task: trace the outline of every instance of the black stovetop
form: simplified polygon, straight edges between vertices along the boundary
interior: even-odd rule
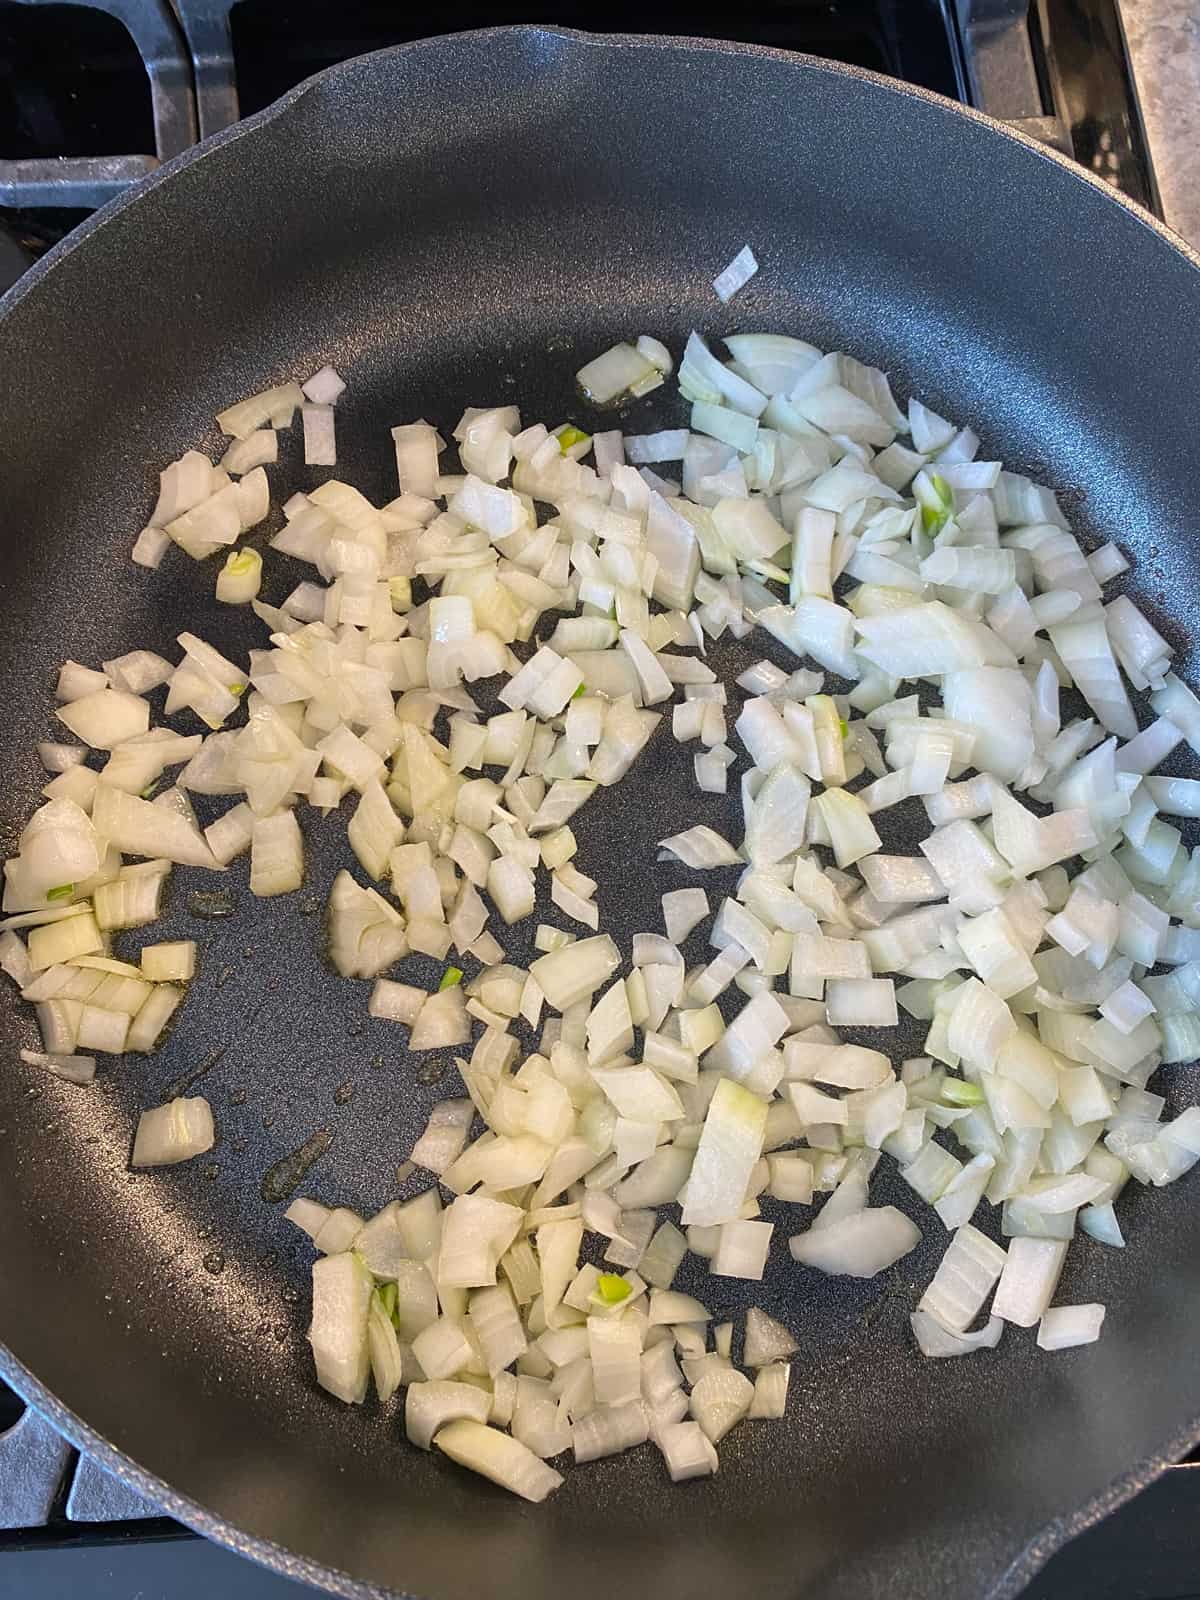
[[[0,0],[0,290],[15,276],[13,237],[31,260],[88,214],[90,172],[76,158],[146,158],[184,148],[197,134],[259,109],[314,71],[367,50],[436,32],[520,21],[557,23],[595,30],[703,34],[798,50],[867,67],[978,105],[1043,136],[1152,209],[1158,209],[1154,179],[1128,70],[1116,0],[1033,0],[1026,15],[1020,0],[748,0],[733,21],[705,22],[679,0],[613,0],[602,16],[550,0],[465,0],[447,20],[430,11],[409,14],[385,0],[179,0],[155,40],[134,39],[111,14],[88,5]],[[307,1591],[193,1537],[59,1441],[0,1384],[0,1600],[253,1600],[294,1600]],[[1200,1464],[1172,1469],[1148,1491],[1054,1558],[1026,1595],[1031,1600],[1200,1600]],[[972,44],[981,16],[1008,35],[1008,71],[999,79],[984,72]],[[154,107],[143,54],[163,88]]]

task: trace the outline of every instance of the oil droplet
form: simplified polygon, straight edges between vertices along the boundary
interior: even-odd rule
[[[221,990],[234,975],[234,967],[227,965],[222,967],[217,976],[215,982],[215,986],[217,990]]]
[[[209,1181],[213,1181],[219,1176],[219,1166],[215,1163],[209,1163],[204,1169],[204,1177]]]
[[[354,1084],[352,1080],[348,1080],[334,1090],[333,1098],[336,1104],[343,1105],[349,1102],[354,1093]]]
[[[311,916],[320,912],[322,908],[320,900],[314,897],[309,897],[304,900],[301,905],[301,914],[307,916]]]
[[[333,1135],[327,1128],[315,1132],[300,1146],[272,1166],[263,1177],[260,1190],[263,1200],[270,1204],[280,1202],[292,1194],[312,1166],[332,1143]]]
[[[382,1055],[377,1055],[371,1059],[369,1065],[374,1070],[382,1070],[385,1064],[384,1059]]]
[[[262,1118],[262,1125],[264,1129],[269,1129],[273,1127],[276,1119],[272,1114],[264,1114]]]
[[[235,908],[234,898],[230,891],[222,889],[214,891],[193,891],[188,895],[186,904],[189,914],[202,919],[220,919],[232,916]]]
[[[243,1086],[230,1091],[230,1100],[233,1105],[241,1106],[245,1104],[248,1096],[247,1091]]]
[[[205,1255],[202,1259],[202,1265],[210,1274],[218,1275],[224,1271],[226,1263],[224,1256],[216,1251]]]
[[[189,1089],[217,1065],[224,1055],[224,1047],[215,1051],[202,1062],[169,1087],[165,1094],[168,1100],[177,1098],[186,1094]]]
[[[426,1086],[434,1084],[444,1075],[445,1067],[443,1063],[433,1062],[424,1062],[418,1068],[416,1074],[418,1082]]]
[[[347,1028],[348,1034],[352,1037],[357,1037],[363,1034],[365,1030],[365,1024],[361,1019],[355,1018],[349,1021]]]

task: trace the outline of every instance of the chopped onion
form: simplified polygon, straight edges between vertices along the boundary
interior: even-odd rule
[[[694,1385],[690,1399],[690,1410],[710,1443],[716,1445],[734,1425],[747,1414],[754,1396],[754,1385],[742,1374],[732,1369],[711,1371]]]
[[[920,1231],[904,1214],[890,1206],[876,1209],[865,1209],[845,1217],[823,1229],[795,1235],[788,1242],[793,1259],[826,1273],[862,1277],[874,1276],[914,1249],[921,1239]]]
[[[782,1419],[785,1414],[790,1370],[790,1366],[787,1362],[776,1361],[759,1368],[754,1380],[754,1393],[747,1415],[750,1419]]]
[[[1033,1326],[1044,1314],[1054,1293],[1066,1254],[1067,1244],[1055,1240],[1020,1237],[1011,1240],[993,1303],[993,1315],[1023,1327]]]
[[[1090,1304],[1049,1308],[1043,1312],[1038,1328],[1037,1345],[1046,1350],[1060,1350],[1094,1342],[1099,1338],[1106,1311],[1104,1304]]]
[[[713,1475],[719,1470],[716,1450],[699,1425],[693,1421],[677,1421],[659,1426],[655,1439],[662,1453],[672,1482],[677,1483],[693,1478]]]
[[[473,1419],[462,1418],[445,1423],[434,1435],[433,1444],[457,1463],[474,1471],[527,1500],[538,1503],[562,1484],[562,1476],[548,1466],[516,1439]]]
[[[713,288],[720,300],[727,304],[733,297],[758,270],[758,263],[748,245],[743,247],[728,265],[722,271],[713,282]]]
[[[716,1471],[715,1441],[744,1416],[782,1416],[795,1340],[752,1308],[743,1353],[755,1384],[734,1369],[728,1320],[706,1349],[707,1307],[673,1289],[689,1248],[718,1276],[763,1277],[774,1227],[758,1204],[823,1204],[791,1255],[827,1273],[874,1276],[915,1248],[921,1232],[896,1208],[869,1206],[869,1180],[883,1151],[953,1237],[911,1323],[918,1348],[939,1359],[997,1345],[1005,1320],[1032,1326],[1049,1349],[1094,1339],[1103,1307],[1048,1307],[1075,1223],[1100,1243],[1124,1245],[1113,1206],[1125,1182],[1170,1183],[1200,1161],[1200,1108],[1167,1120],[1150,1074],[1200,1052],[1200,855],[1163,816],[1200,816],[1200,783],[1152,775],[1185,740],[1200,752],[1200,699],[1170,672],[1172,648],[1130,599],[1099,590],[1126,565],[1111,546],[1086,558],[1051,492],[980,457],[979,436],[913,401],[902,412],[883,372],[774,334],[732,335],[727,364],[693,333],[678,370],[692,425],[628,436],[521,418],[516,406],[466,407],[454,432],[461,472],[442,474],[443,438],[425,421],[393,429],[401,494],[381,508],[336,478],[286,500],[273,549],[314,569],[279,608],[258,600],[262,560],[237,540],[269,514],[278,435],[301,405],[306,463],[333,464],[336,371],[275,387],[221,414],[230,443],[219,467],[196,451],[169,465],[134,558],[154,567],[171,539],[198,560],[226,547],[217,600],[249,604],[270,637],[244,669],[190,632],[178,668],[148,650],[59,671],[58,717],[82,743],[39,747],[51,780],[6,869],[0,963],[36,1010],[45,1048],[21,1059],[86,1083],[97,1053],[155,1048],[196,970],[192,941],[145,943],[139,967],[109,954],[112,935],[158,917],[172,864],[218,871],[248,849],[254,894],[292,892],[304,879],[302,827],[357,789],[347,838],[373,889],[337,873],[328,903],[329,956],[346,979],[373,980],[368,1015],[410,1027],[410,1050],[453,1049],[464,1095],[437,1104],[397,1181],[423,1165],[455,1199],[443,1213],[438,1188],[372,1216],[306,1201],[288,1210],[319,1250],[312,1337],[319,1381],[351,1404],[406,1384],[409,1435],[538,1500],[560,1481],[539,1459],[572,1447],[579,1462],[655,1440],[675,1479]],[[668,707],[702,793],[741,792],[740,849],[723,801],[661,843],[668,874],[736,867],[701,952],[680,953],[711,909],[703,888],[664,893],[662,935],[635,934],[630,969],[602,927],[613,889],[585,873],[591,839],[567,824],[644,752]],[[666,346],[645,335],[589,362],[579,382],[598,405],[650,393],[673,368]],[[212,1113],[193,1098],[145,1114],[134,1163],[165,1164],[212,1146]],[[823,671],[759,664],[740,674],[747,701],[732,707],[708,643],[761,630]],[[543,892],[592,938],[539,925],[528,972],[506,955],[488,920],[524,921]],[[927,1028],[923,1056],[903,1062],[838,1038],[840,1026],[895,1027],[898,1002]],[[932,829],[912,858],[883,853],[879,816],[917,796]],[[166,684],[166,716],[191,712],[216,731],[247,701],[246,723],[202,737],[149,728],[148,693]],[[447,962],[438,992],[380,976],[411,952]],[[1007,1254],[970,1224],[983,1197],[1000,1208]],[[230,795],[232,808],[201,832],[189,794]],[[1095,715],[1064,723],[1061,690],[1075,684]],[[732,294],[756,266],[747,250],[716,283]],[[1139,733],[1126,685],[1149,695],[1156,718]],[[599,1235],[605,1265],[579,1264],[585,1232]],[[523,1053],[515,1022],[541,1031],[537,1051]],[[679,1203],[686,1234],[654,1208]],[[649,469],[680,460],[679,484]],[[730,723],[751,760],[738,768]]]
[[[143,1113],[138,1124],[131,1161],[134,1168],[173,1164],[190,1159],[211,1149],[215,1139],[211,1106],[203,1096],[176,1098],[164,1105]]]
[[[984,1328],[972,1334],[955,1331],[943,1325],[933,1313],[919,1309],[911,1314],[910,1321],[919,1348],[926,1357],[943,1358],[960,1356],[982,1348],[996,1348],[1004,1330],[1004,1321],[996,1316],[991,1317]]]
[[[361,1404],[365,1398],[370,1365],[368,1326],[374,1282],[367,1268],[353,1252],[326,1255],[312,1265],[313,1311],[309,1335],[320,1385],[348,1404]]]
[[[586,398],[600,406],[610,405],[651,378],[661,379],[658,367],[632,345],[619,343],[583,366],[576,374],[576,381]]]

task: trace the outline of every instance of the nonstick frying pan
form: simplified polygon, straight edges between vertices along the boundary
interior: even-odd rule
[[[1200,562],[1195,437],[1200,310],[1198,263],[1155,223],[1062,159],[934,97],[805,58],[712,43],[587,36],[533,27],[446,38],[346,63],[179,160],[56,249],[0,306],[3,728],[0,841],[10,851],[41,783],[31,750],[50,728],[52,671],[68,655],[94,663],[137,645],[166,651],[184,625],[243,651],[262,636],[211,601],[212,572],[179,558],[151,576],[127,561],[161,465],[190,446],[217,448],[212,414],[242,394],[333,360],[350,382],[339,412],[340,474],[383,499],[395,492],[387,428],[422,414],[452,425],[462,405],[519,401],[529,418],[582,417],[571,373],[615,338],[652,330],[678,346],[687,330],[783,329],[888,368],[898,388],[977,428],[985,451],[1053,483],[1088,539],[1115,537],[1138,563],[1132,587],[1193,672]],[[945,1244],[928,1210],[922,1249],[881,1283],[817,1279],[777,1260],[756,1300],[791,1325],[801,1342],[785,1424],[746,1424],[725,1441],[719,1477],[672,1489],[651,1447],[571,1473],[557,1497],[533,1509],[405,1444],[395,1411],[345,1409],[312,1385],[304,1340],[309,1255],[260,1188],[264,1173],[317,1129],[333,1136],[304,1191],[365,1210],[383,1204],[432,1100],[452,1090],[365,1018],[365,992],[320,965],[320,905],[346,850],[342,825],[310,828],[310,880],[299,894],[251,905],[243,865],[230,872],[234,917],[197,921],[180,873],[163,935],[200,937],[202,973],[166,1049],[114,1063],[90,1091],[35,1077],[14,1063],[31,1027],[5,987],[0,1080],[0,1372],[72,1439],[185,1522],[257,1559],[341,1594],[592,1600],[634,1586],[665,1600],[716,1593],[765,1597],[1011,1597],[1060,1541],[1133,1491],[1200,1437],[1200,1216],[1193,1182],[1126,1198],[1127,1250],[1076,1245],[1060,1297],[1109,1303],[1103,1340],[1086,1350],[1044,1357],[1026,1335],[959,1362],[923,1361],[911,1347],[906,1316]],[[733,828],[733,813],[691,791],[681,750],[664,739],[644,771],[588,814],[580,865],[610,883],[604,916],[619,939],[658,924],[652,843],[687,817]],[[126,1162],[136,1112],[188,1083],[213,1102],[222,1139],[210,1159],[131,1177]],[[727,309],[712,297],[710,278],[748,240],[763,270]],[[1195,1070],[1169,1069],[1176,1104],[1197,1099]],[[636,412],[639,428],[679,414],[661,394]],[[267,585],[276,600],[297,580],[280,559]],[[298,488],[304,469],[291,457],[276,480]],[[913,1200],[881,1172],[880,1199]]]

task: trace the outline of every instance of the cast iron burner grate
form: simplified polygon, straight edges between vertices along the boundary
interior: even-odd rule
[[[261,108],[314,72],[360,53],[442,31],[384,0],[110,0],[0,0],[0,216],[35,255],[92,209],[201,137]],[[727,21],[709,22],[680,0],[614,0],[602,18],[549,0],[468,0],[453,13],[455,30],[521,21],[575,25],[601,30],[728,37],[859,65],[975,105],[1057,146],[1153,210],[1157,195],[1115,0],[750,0]]]

